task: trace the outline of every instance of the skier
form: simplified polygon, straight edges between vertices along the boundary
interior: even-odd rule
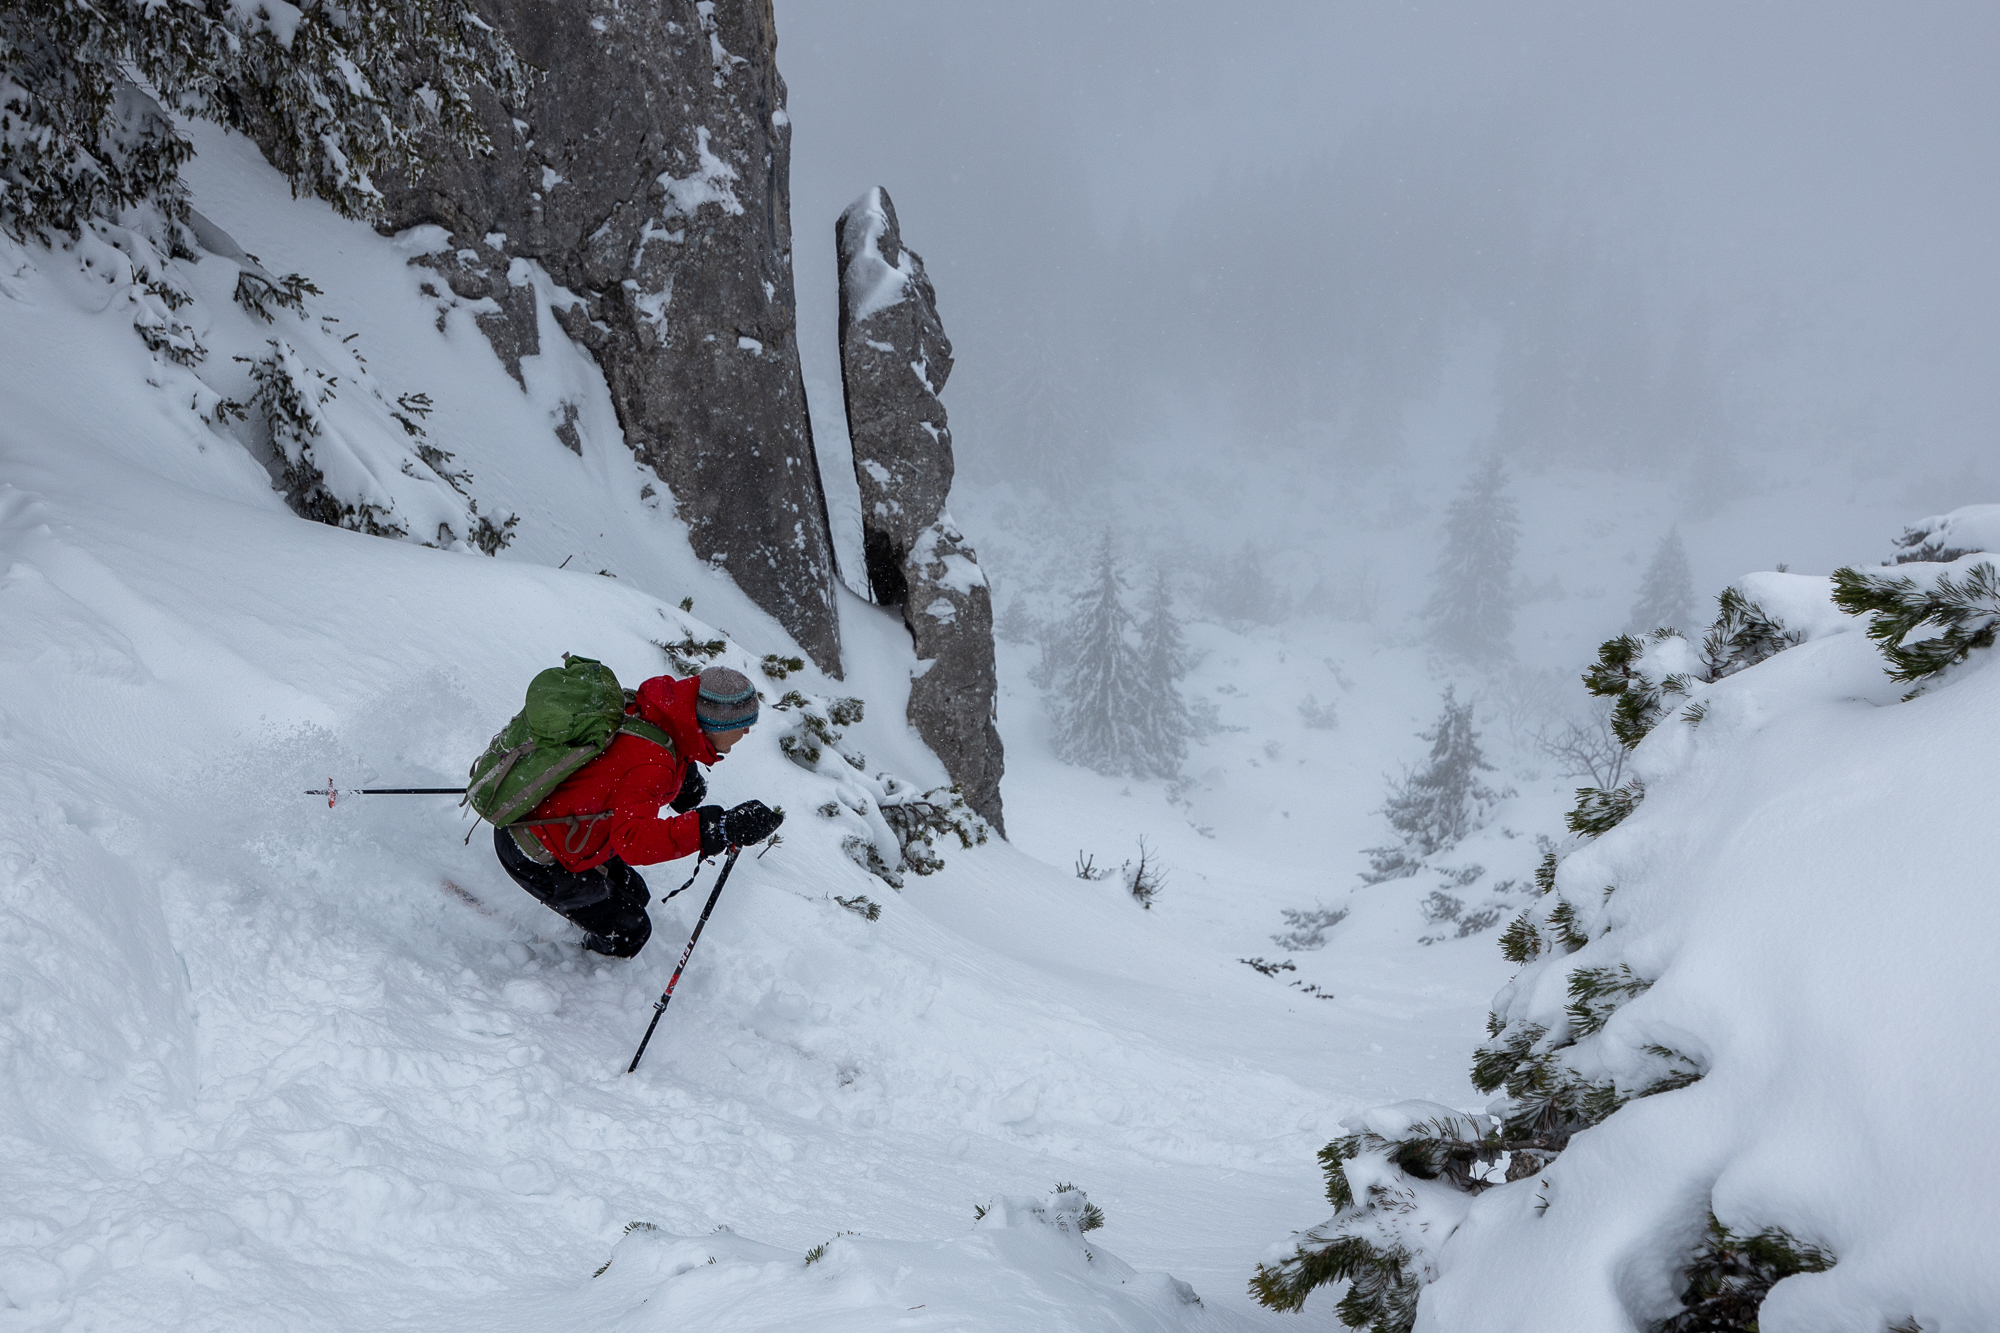
[[[753,799],[726,811],[718,805],[700,805],[708,788],[701,768],[720,761],[758,718],[758,695],[748,678],[733,669],[712,666],[693,679],[651,678],[639,686],[631,713],[665,733],[671,747],[622,731],[604,752],[562,783],[520,824],[495,829],[495,851],[510,876],[531,895],[586,931],[585,949],[623,959],[637,954],[651,936],[647,884],[634,868],[697,854],[706,857],[770,837],[784,815]],[[539,826],[535,818],[583,817]],[[670,804],[674,815],[662,818],[662,806]]]

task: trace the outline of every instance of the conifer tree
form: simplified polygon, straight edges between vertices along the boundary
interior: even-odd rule
[[[1479,773],[1494,771],[1485,760],[1472,725],[1472,703],[1456,701],[1454,687],[1446,687],[1441,714],[1431,730],[1419,734],[1432,745],[1427,766],[1392,783],[1383,811],[1400,840],[1395,844],[1367,849],[1372,866],[1362,879],[1375,883],[1416,874],[1425,859],[1449,848],[1478,827],[1485,811],[1501,796],[1479,779]]]
[[[1141,625],[1139,651],[1143,682],[1141,723],[1138,738],[1141,749],[1137,757],[1145,771],[1154,776],[1171,777],[1178,773],[1186,755],[1187,737],[1193,729],[1192,718],[1178,685],[1191,665],[1181,625],[1174,615],[1165,572],[1156,571],[1147,597],[1144,620]]]
[[[1666,628],[1687,631],[1694,618],[1692,577],[1684,546],[1676,528],[1670,528],[1658,543],[1645,573],[1626,627],[1626,633],[1638,636],[1650,635],[1655,629]]]
[[[1209,613],[1221,621],[1254,624],[1274,624],[1285,618],[1284,598],[1266,570],[1267,560],[1253,542],[1246,542],[1234,557],[1217,567],[1207,589],[1205,600]]]
[[[996,619],[995,636],[1004,641],[1014,643],[1029,643],[1037,637],[1038,627],[1034,618],[1028,609],[1025,597],[1022,593],[1016,592],[1004,611]]]
[[[1422,614],[1430,623],[1428,637],[1435,646],[1449,655],[1471,661],[1496,661],[1511,658],[1515,600],[1513,581],[1520,526],[1501,461],[1495,456],[1476,472],[1449,507],[1443,548],[1434,572],[1434,590]]]
[[[1109,774],[1147,776],[1156,771],[1147,746],[1147,671],[1133,632],[1133,618],[1124,603],[1124,589],[1111,539],[1107,533],[1099,547],[1092,583],[1077,599],[1070,617],[1053,636],[1048,648],[1056,726],[1054,747],[1059,758]]]

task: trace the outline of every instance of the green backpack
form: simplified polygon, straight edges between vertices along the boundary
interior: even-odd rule
[[[619,733],[635,735],[673,751],[672,740],[659,728],[625,712],[636,696],[621,688],[613,672],[599,661],[565,653],[563,667],[541,671],[528,686],[523,709],[496,735],[470,769],[465,801],[478,815],[497,826],[515,828],[520,843],[526,816],[567,779],[604,753]],[[535,823],[566,824],[571,829],[567,841],[580,847],[591,826],[612,812],[563,816]]]

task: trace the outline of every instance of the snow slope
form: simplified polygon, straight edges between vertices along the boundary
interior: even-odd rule
[[[134,335],[122,288],[45,251],[0,247],[0,1049],[0,1329],[786,1327],[1203,1328],[1285,1323],[1248,1305],[1241,1286],[1259,1250],[1319,1194],[1311,1157],[1344,1116],[1396,1089],[1465,1103],[1465,1052],[1501,967],[1486,937],[1415,947],[1414,884],[1384,894],[1301,973],[1330,983],[1381,944],[1417,962],[1372,962],[1364,988],[1324,1003],[1238,964],[1287,907],[1352,888],[1319,840],[1258,837],[1262,786],[1240,791],[1243,837],[1277,849],[1247,860],[1201,834],[1153,787],[1134,799],[1174,822],[1182,873],[1153,912],[1067,870],[1079,829],[1118,856],[1132,827],[1101,783],[1039,756],[1026,703],[1010,789],[1051,859],[993,842],[894,893],[842,853],[847,817],[821,818],[838,776],[787,762],[766,725],[715,774],[718,799],[764,796],[792,812],[781,847],[740,865],[639,1075],[621,1072],[703,894],[654,907],[657,942],[629,965],[582,955],[569,928],[513,887],[446,798],[311,798],[315,785],[451,785],[539,670],[568,650],[603,658],[628,682],[666,668],[654,641],[727,629],[738,666],[790,648],[770,620],[690,555],[667,496],[646,496],[593,367],[550,326],[515,384],[462,308],[426,296],[408,260],[426,238],[384,239],[286,191],[241,142],[198,129],[197,205],[273,272],[304,272],[325,295],[266,326],[229,302],[237,264],[211,254],[185,274],[209,359],[194,371],[156,359]],[[243,395],[238,362],[275,335],[343,381],[328,418],[409,517],[455,501],[420,469],[397,472],[388,402],[428,393],[430,437],[471,474],[482,513],[522,515],[499,559],[328,529],[291,515],[236,427],[201,419],[218,394]],[[865,697],[870,713],[849,737],[878,766],[926,786],[942,775],[901,721],[910,657],[894,617],[849,599],[847,682],[805,673],[784,686]],[[1435,690],[1420,679],[1370,729],[1394,741],[1342,755],[1321,801],[1354,837]],[[1057,1180],[1081,1184],[1111,1219],[1085,1239],[1044,1215]],[[565,401],[577,407],[581,455],[555,440]],[[833,902],[864,893],[884,908],[873,923]],[[1262,748],[1214,761],[1244,783]]]
[[[1419,1330],[1635,1329],[1672,1312],[1709,1211],[1741,1236],[1776,1227],[1833,1253],[1834,1267],[1778,1282],[1758,1318],[1764,1333],[1875,1333],[1892,1326],[1936,1333],[1991,1329],[2000,1318],[2000,1281],[1990,1257],[2000,1166],[1986,1149],[2000,1077],[1991,1037],[2000,1025],[1988,954],[2000,921],[2000,883],[1989,848],[2000,682],[1987,650],[1909,703],[1862,629],[1830,604],[1826,579],[1766,573],[1746,578],[1743,590],[1809,638],[1763,663],[1695,690],[1699,726],[1669,714],[1636,751],[1647,795],[1629,819],[1564,860],[1555,891],[1577,908],[1584,949],[1530,968],[1502,1002],[1562,1032],[1566,979],[1578,968],[1627,965],[1650,984],[1575,1052],[1580,1067],[1633,1086],[1653,1044],[1688,1053],[1707,1073],[1692,1086],[1639,1099],[1582,1134],[1540,1175],[1482,1194],[1437,1257],[1440,1276],[1419,1304]]]

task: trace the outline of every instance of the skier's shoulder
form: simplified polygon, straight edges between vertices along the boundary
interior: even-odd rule
[[[643,681],[634,692],[637,716],[672,732],[674,724],[693,725],[699,681],[696,677],[683,678],[661,675]]]

